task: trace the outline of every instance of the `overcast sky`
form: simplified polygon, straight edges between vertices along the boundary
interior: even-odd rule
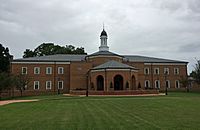
[[[100,43],[99,37],[102,30],[102,24],[105,23],[105,29],[108,34],[108,46],[110,47],[110,51],[120,54],[127,54],[140,55],[164,58],[188,61],[189,62],[189,72],[192,70],[195,63],[195,58],[200,59],[200,0],[0,0],[0,43],[4,46],[10,48],[10,53],[14,55],[14,58],[18,58],[22,57],[24,50],[28,48],[33,49],[42,43],[47,42],[53,42],[62,46],[67,44],[71,44],[77,47],[84,47],[87,53],[92,53],[97,51]]]

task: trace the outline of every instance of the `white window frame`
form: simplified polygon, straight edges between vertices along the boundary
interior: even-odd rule
[[[154,68],[154,73],[155,75],[159,75],[159,69],[160,68]],[[157,71],[158,73],[156,73],[156,69]]]
[[[46,90],[50,90],[52,87],[52,81],[46,81]],[[50,88],[48,88],[48,83],[50,83]]]
[[[180,88],[180,81],[179,80],[175,80],[175,88]],[[177,85],[178,82],[178,87]]]
[[[34,90],[39,90],[40,86],[40,82],[38,81],[34,81]],[[36,89],[35,85],[36,87],[36,82],[38,86],[38,89]]]
[[[52,67],[46,67],[46,74],[52,74]],[[50,68],[50,72],[48,71]]]
[[[21,74],[26,74],[27,74],[28,69],[26,68],[28,67],[22,67],[21,70]],[[25,73],[24,72],[23,70],[25,69],[26,70]]]
[[[166,88],[170,88],[170,80],[166,80],[165,83],[165,88],[167,84],[168,81],[168,87]]]
[[[58,74],[64,74],[64,67],[58,67]],[[62,70],[61,72],[59,71]]]
[[[170,73],[169,68],[165,67],[167,68],[164,68],[164,76],[165,74],[169,75]],[[167,73],[166,74],[166,72],[167,72]]]
[[[179,75],[179,68],[174,68],[174,75]]]
[[[34,74],[40,74],[40,67],[34,67]],[[36,71],[38,68],[38,73],[36,73]]]
[[[149,80],[145,80],[145,88],[151,88],[149,87],[151,87],[150,82]],[[148,83],[148,87],[146,85],[146,83]]]
[[[144,73],[145,75],[149,75],[150,74],[150,70],[149,67],[145,67],[144,69]],[[147,69],[147,74],[146,72]]]
[[[60,81],[58,81],[58,86],[57,87],[58,89],[63,89],[63,84],[64,85],[62,80]],[[62,82],[62,87],[60,88],[59,87],[59,83]]]
[[[160,81],[159,80],[155,80],[154,85],[154,86],[156,89],[160,89]],[[157,84],[156,84],[158,81],[158,87],[156,86]]]

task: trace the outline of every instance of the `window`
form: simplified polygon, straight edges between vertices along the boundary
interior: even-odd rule
[[[160,81],[159,80],[155,80],[155,88],[159,89],[160,87]]]
[[[168,80],[166,80],[166,84],[165,84],[167,88],[170,88],[170,81]]]
[[[52,67],[46,67],[46,74],[52,74]]]
[[[180,85],[179,80],[176,80],[175,83],[175,88],[180,88]]]
[[[51,89],[52,83],[51,81],[46,81],[46,89]]]
[[[144,68],[144,74],[148,75],[149,73],[149,68]]]
[[[22,74],[27,74],[27,67],[22,67]]]
[[[150,81],[149,80],[145,80],[145,88],[150,88]]]
[[[154,74],[158,75],[159,73],[159,68],[154,68]]]
[[[40,74],[40,67],[34,67],[34,74]]]
[[[58,89],[63,89],[63,81],[58,81]]]
[[[169,75],[169,68],[164,68],[164,74]]]
[[[62,67],[58,67],[58,74],[63,74],[64,72],[64,68]]]
[[[39,90],[39,81],[34,81],[34,88],[35,90]]]
[[[177,75],[179,74],[179,68],[174,68],[174,74]]]

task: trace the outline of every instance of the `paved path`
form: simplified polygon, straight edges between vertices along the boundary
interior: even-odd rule
[[[33,99],[35,100],[10,100],[0,101],[0,106],[12,103],[23,102],[29,102],[38,101],[38,99]]]

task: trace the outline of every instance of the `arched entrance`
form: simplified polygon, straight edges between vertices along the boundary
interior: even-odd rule
[[[104,80],[103,76],[99,75],[98,77],[97,75],[97,90],[104,90]]]
[[[123,90],[123,77],[120,75],[116,75],[114,78],[114,90]]]
[[[136,90],[136,80],[134,74],[132,77],[132,89],[135,90]]]

